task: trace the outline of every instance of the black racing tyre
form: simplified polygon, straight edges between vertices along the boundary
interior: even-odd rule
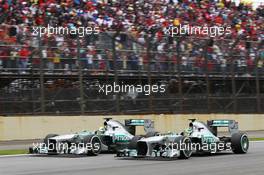
[[[128,145],[128,149],[137,149],[137,141],[141,139],[143,137],[141,136],[134,136],[130,141]]]
[[[96,156],[101,153],[102,148],[102,144],[100,138],[98,136],[94,135],[88,135],[90,136],[86,136],[83,140],[83,142],[87,148],[89,148],[88,152],[87,150],[87,155],[90,156]],[[86,145],[89,144],[91,145]]]
[[[34,149],[32,148],[34,147],[29,147],[29,154],[31,154],[35,153]]]
[[[248,136],[244,133],[234,133],[233,135],[232,133],[231,139],[231,143],[232,151],[236,154],[243,154],[247,153],[249,146],[249,141]]]
[[[48,134],[44,139],[45,146],[46,145],[48,145],[48,139],[54,137],[58,136],[58,134]]]
[[[180,149],[180,156],[177,158],[182,159],[187,159],[191,157],[192,153],[192,143],[190,138],[185,136],[180,136],[175,139],[176,148],[174,149]]]

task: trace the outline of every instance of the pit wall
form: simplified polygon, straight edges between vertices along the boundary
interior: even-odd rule
[[[196,115],[162,115],[121,115],[115,116],[32,116],[0,117],[0,141],[13,140],[36,139],[43,138],[49,133],[61,134],[72,133],[80,131],[87,130],[93,131],[98,129],[99,127],[103,126],[104,117],[110,117],[119,121],[124,122],[124,119],[150,119],[154,120],[156,130],[162,132],[169,132],[167,131],[180,132],[187,128],[189,122],[188,119],[193,118],[206,122],[207,120],[218,119],[233,119],[239,122],[239,129],[245,131],[251,131],[264,130],[264,114],[245,114],[241,115],[218,114]],[[143,128],[139,127],[138,133],[140,134],[143,132]]]

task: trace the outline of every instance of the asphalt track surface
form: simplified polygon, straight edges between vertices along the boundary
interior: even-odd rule
[[[7,157],[0,157],[0,175],[69,175],[140,175],[138,174],[154,175],[227,175],[231,174],[236,175],[264,175],[264,142],[250,142],[250,148],[248,154],[239,155],[224,153],[212,156],[194,156],[187,160],[178,160],[178,159],[170,161],[147,159],[133,159],[115,158],[113,154],[104,154],[94,157],[89,157],[49,156],[30,155]]]

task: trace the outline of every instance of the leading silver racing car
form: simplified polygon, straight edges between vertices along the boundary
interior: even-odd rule
[[[117,157],[125,157],[146,158],[163,158],[172,159],[176,158],[183,159],[188,159],[192,154],[191,143],[191,139],[187,136],[183,136],[179,134],[175,133],[164,133],[166,134],[155,133],[155,135],[152,135],[141,138],[137,140],[132,140],[131,143],[135,142],[134,147],[129,147],[125,149],[117,151]],[[185,146],[180,146],[183,145]]]
[[[190,119],[191,121],[189,124],[189,128],[185,130],[182,134],[187,136],[191,139],[192,143],[192,148],[194,153],[210,153],[208,154],[224,151],[231,151],[234,153],[238,154],[242,154],[247,153],[247,152],[249,148],[249,140],[247,134],[239,131],[238,127],[238,123],[234,120],[227,120],[223,119],[219,120],[208,120],[206,124],[202,122],[195,119]],[[223,127],[228,128],[228,135],[226,136],[220,136],[218,130],[219,127]]]
[[[247,152],[249,147],[249,140],[246,134],[239,131],[237,122],[233,120],[209,120],[206,125],[205,123],[198,121],[194,119],[190,119],[189,127],[185,131],[180,134],[173,133],[161,134],[157,134],[150,137],[140,138],[142,139],[135,140],[136,146],[133,148],[124,149],[117,152],[117,157],[155,157],[178,158],[187,159],[194,153],[216,153],[222,151],[232,151],[238,154],[242,154]],[[230,136],[218,136],[218,127],[228,127],[228,129]],[[130,141],[134,143],[134,140]]]

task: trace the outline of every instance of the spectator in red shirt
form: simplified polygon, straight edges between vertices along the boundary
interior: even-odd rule
[[[2,50],[0,52],[0,61],[3,69],[9,68],[9,62],[10,50],[9,52],[8,48],[1,48]]]
[[[19,73],[23,73],[21,74],[25,73],[25,72],[27,68],[30,54],[30,52],[28,48],[29,47],[23,47],[19,52]]]

